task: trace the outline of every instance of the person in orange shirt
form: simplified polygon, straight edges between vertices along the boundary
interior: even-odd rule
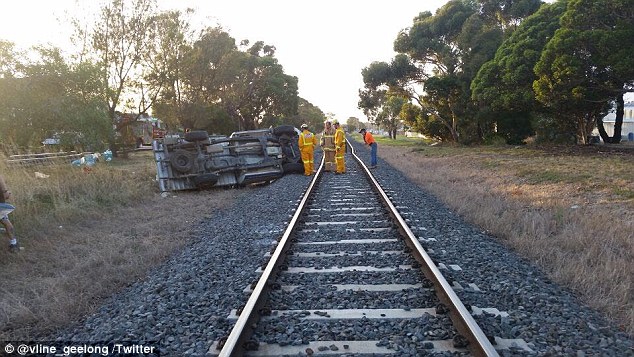
[[[370,146],[371,150],[371,164],[370,168],[372,169],[377,167],[377,150],[378,152],[377,144],[371,133],[366,131],[367,130],[363,128],[358,132],[362,134],[364,141],[366,145]]]
[[[304,166],[304,174],[309,177],[314,171],[314,149],[317,144],[317,140],[316,135],[309,131],[307,124],[302,124],[301,127],[302,131],[299,136],[298,143],[299,149],[300,147],[301,156]]]

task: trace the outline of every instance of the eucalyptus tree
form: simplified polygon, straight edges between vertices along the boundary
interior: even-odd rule
[[[346,123],[347,127],[350,132],[356,132],[360,129],[366,127],[360,122],[359,118],[355,117],[349,117],[346,121]]]
[[[15,77],[17,70],[19,59],[24,57],[18,54],[14,43],[9,41],[0,39],[0,127],[3,127],[0,131],[0,144],[4,145],[8,145],[16,135],[15,130],[15,116],[16,114],[14,109],[15,93],[19,84]]]
[[[5,150],[14,145],[23,147],[28,146],[33,136],[33,131],[28,128],[32,127],[31,118],[26,111],[28,108],[28,84],[22,79],[23,75],[20,72],[20,68],[24,67],[22,60],[26,57],[17,50],[14,43],[6,40],[0,40],[0,128],[0,142]]]
[[[165,114],[174,113],[180,113],[179,124],[186,128],[203,129],[215,134],[228,134],[238,129],[238,124],[234,122],[221,103],[222,92],[226,90],[236,78],[237,74],[236,65],[232,62],[238,51],[235,41],[226,31],[219,27],[208,27],[201,31],[197,39],[193,40],[191,44],[183,46],[182,66],[179,70],[179,90],[172,92],[168,90],[157,106],[157,113]]]
[[[221,103],[223,107],[227,112],[238,124],[240,130],[257,129],[266,117],[291,116],[297,114],[298,96],[298,81],[297,77],[285,74],[283,68],[274,56],[275,48],[258,41],[245,52],[239,51],[233,53],[229,73],[234,74],[220,93]]]
[[[566,11],[562,16],[561,25],[547,45],[534,69],[538,77],[534,84],[534,89],[538,100],[558,113],[562,126],[573,128],[578,142],[587,144],[587,137],[596,124],[605,142],[619,142],[621,138],[621,126],[623,114],[623,94],[631,90],[634,79],[634,60],[631,55],[634,48],[634,0],[611,0],[600,2],[581,0],[570,0]],[[612,102],[617,102],[617,119],[613,137],[609,139],[603,127],[602,119]]]
[[[537,118],[545,118],[539,122],[550,122],[546,108],[537,101],[533,89],[533,83],[537,78],[533,70],[546,44],[560,26],[559,21],[561,16],[566,9],[567,0],[560,0],[551,4],[545,4],[534,14],[526,18],[509,37],[501,44],[492,60],[483,64],[471,84],[472,98],[482,110],[487,112],[486,116],[491,123],[496,126],[497,133],[502,136],[510,143],[518,143],[534,133],[535,129],[532,123]],[[545,131],[552,131],[554,127],[546,125],[542,132],[547,135],[553,134]]]
[[[470,85],[481,65],[492,58],[503,38],[503,32],[500,26],[492,25],[486,21],[473,3],[469,1],[450,1],[436,12],[435,16],[428,16],[414,23],[408,34],[401,33],[394,44],[397,51],[406,53],[414,60],[418,67],[427,70],[421,77],[425,92],[418,102],[421,104],[422,114],[428,121],[442,123],[451,136],[448,137],[442,133],[446,130],[426,134],[466,143],[482,140],[484,133],[491,130],[482,123],[478,115],[479,109],[471,100]],[[438,128],[435,124],[427,128]]]
[[[316,132],[320,132],[323,127],[325,115],[321,109],[302,97],[298,97],[297,114],[277,116],[265,116],[260,126],[265,127],[283,125],[292,125],[298,128],[303,124],[309,125],[310,130]]]
[[[491,59],[502,39],[502,31],[499,27],[493,26],[482,19],[477,6],[474,2],[466,0],[451,0],[438,10],[433,16],[431,12],[423,12],[413,19],[413,23],[411,27],[400,32],[394,43],[394,50],[399,53],[391,63],[373,63],[362,71],[365,87],[361,95],[369,98],[375,96],[370,93],[381,86],[410,100],[421,107],[420,114],[427,119],[442,123],[443,129],[439,132],[426,134],[458,142],[460,136],[464,142],[477,135],[478,124],[475,120],[477,109],[471,102],[469,85],[481,64]],[[360,104],[371,103],[362,98]],[[422,126],[426,128],[436,128],[436,126]]]
[[[16,145],[21,148],[39,147],[43,139],[54,136],[60,140],[60,144],[65,148],[77,148],[95,150],[101,149],[108,130],[111,126],[106,116],[107,111],[101,100],[102,86],[98,69],[94,64],[87,62],[75,64],[68,62],[62,55],[60,49],[53,47],[37,47],[33,49],[29,60],[21,61],[14,60],[15,66],[10,75],[0,77],[0,121],[2,142]]]
[[[385,102],[377,116],[375,123],[381,127],[386,128],[391,139],[396,139],[397,135],[397,131],[401,125],[402,121],[401,112],[404,106],[407,102],[407,98],[397,95],[388,95]]]
[[[581,0],[571,0],[568,9],[562,18],[562,26],[577,31],[580,39],[579,50],[584,51],[591,57],[592,67],[588,68],[588,76],[592,78],[593,94],[586,97],[589,101],[602,101],[605,105],[616,107],[616,118],[612,138],[607,135],[602,121],[603,115],[596,115],[596,124],[604,142],[613,143],[620,143],[624,110],[624,94],[634,90],[634,0],[612,0],[599,3]]]
[[[157,14],[157,6],[155,0],[112,0],[101,7],[98,17],[91,28],[80,26],[76,27],[77,34],[75,38],[88,40],[83,44],[82,57],[94,58],[101,68],[102,83],[105,87],[103,101],[108,109],[108,115],[112,123],[116,125],[117,117],[116,112],[124,107],[134,108],[140,113],[147,111],[152,105],[152,100],[156,98],[157,87],[152,89],[156,92],[149,93],[142,78],[143,68],[153,49],[152,32],[152,27]],[[109,143],[116,153],[117,146],[115,139],[114,131],[110,131]],[[75,23],[82,23],[80,19]]]
[[[20,59],[25,57],[25,55],[17,50],[14,43],[6,40],[0,39],[0,78],[4,78],[15,77],[16,72],[20,62]]]
[[[378,114],[381,109],[384,102],[385,102],[387,90],[388,89],[376,87],[378,88],[370,87],[367,83],[364,89],[359,91],[359,95],[358,108],[361,109],[365,116],[368,118],[370,122],[376,123],[378,118]],[[364,69],[363,71],[371,71],[372,65],[369,67]],[[328,119],[332,119],[332,117],[328,117]]]
[[[480,6],[480,10],[484,17],[493,23],[497,24],[507,32],[511,32],[522,23],[523,19],[529,16],[538,10],[542,4],[542,0],[477,0]]]
[[[394,109],[388,107],[389,97],[398,96],[407,100],[415,100],[420,101],[420,96],[416,93],[419,76],[419,69],[412,63],[406,55],[402,54],[397,54],[390,63],[382,62],[374,62],[362,70],[362,77],[365,85],[363,89],[359,91],[359,98],[358,106],[370,121],[379,126],[390,127],[391,124],[387,118],[386,114]]]
[[[145,52],[145,56],[142,77],[147,89],[142,91],[141,98],[145,99],[141,103],[150,103],[154,113],[159,114],[162,121],[170,128],[178,128],[185,117],[183,112],[186,99],[184,77],[187,56],[191,55],[191,41],[193,37],[193,32],[190,27],[189,16],[195,11],[189,8],[184,12],[178,11],[168,11],[160,13],[156,16],[150,28],[149,42],[148,46],[152,49]],[[154,95],[146,100],[146,94]],[[143,112],[143,104],[138,111]]]
[[[232,63],[233,56],[238,50],[234,39],[226,32],[222,28],[216,27],[214,28],[207,28],[201,32],[199,38],[195,40],[191,48],[187,53],[185,57],[185,67],[183,71],[185,85],[187,86],[186,96],[189,101],[195,103],[209,103],[214,101],[222,90],[232,82],[236,73],[227,71]]]
[[[242,41],[239,48],[232,37],[220,27],[203,29],[198,38],[190,44],[186,41],[180,43],[181,58],[172,60],[179,65],[171,65],[168,78],[168,84],[155,107],[157,112],[163,115],[173,115],[180,113],[179,124],[187,128],[203,129],[220,134],[227,134],[236,130],[246,130],[270,125],[278,120],[291,118],[297,115],[298,99],[297,91],[298,82],[296,77],[287,75],[275,57],[275,47],[259,41],[250,46],[247,40]]]

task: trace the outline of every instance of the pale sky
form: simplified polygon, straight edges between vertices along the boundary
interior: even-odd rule
[[[421,12],[427,10],[433,13],[448,0],[396,0],[392,1],[330,0],[303,1],[298,0],[157,0],[161,9],[183,9],[190,7],[196,9],[196,18],[192,21],[194,26],[210,26],[221,25],[238,43],[244,38],[253,43],[260,40],[276,47],[276,57],[286,73],[299,78],[299,95],[318,107],[326,113],[334,113],[337,119],[344,120],[351,116],[367,120],[357,107],[358,92],[363,86],[361,70],[374,61],[389,61],[394,57],[393,42],[399,31],[410,26],[413,18]],[[63,22],[69,16],[89,16],[102,1],[90,0],[1,0],[0,5],[0,39],[12,41],[22,50],[34,45],[50,43],[63,48],[68,46],[71,31]]]

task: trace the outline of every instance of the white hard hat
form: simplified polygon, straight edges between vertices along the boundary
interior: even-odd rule
[[[309,127],[308,126],[307,124],[302,124],[301,127],[301,129],[305,129]]]

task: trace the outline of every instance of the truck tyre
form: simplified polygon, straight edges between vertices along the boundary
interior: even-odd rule
[[[205,131],[192,131],[184,134],[184,139],[189,142],[203,141],[208,140],[209,137],[207,132]]]
[[[291,125],[282,125],[275,127],[273,130],[273,134],[276,136],[280,136],[284,134],[288,135],[292,137],[292,136],[296,135],[295,127]]]
[[[181,173],[187,173],[191,171],[193,167],[195,158],[194,154],[190,152],[185,150],[178,149],[171,153],[170,153],[169,157],[170,163],[173,169]]]
[[[281,134],[278,138],[278,142],[283,145],[287,145],[290,144],[290,139],[289,135],[285,134]]]

